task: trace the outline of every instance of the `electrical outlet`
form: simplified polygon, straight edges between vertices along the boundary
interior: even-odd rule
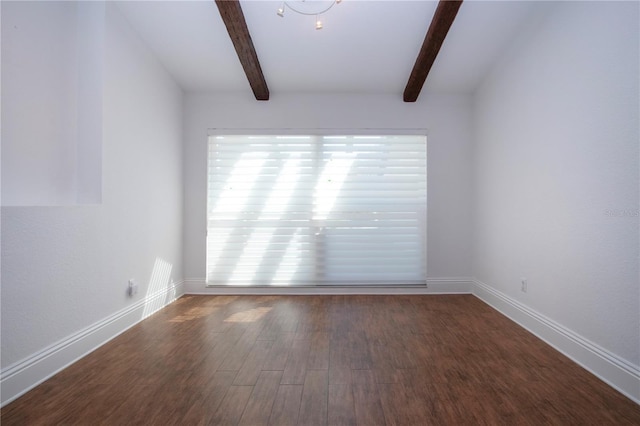
[[[521,278],[521,291],[526,293],[527,291],[527,279],[525,278]]]
[[[132,279],[131,278],[128,282],[127,294],[131,297],[138,293],[138,284]]]

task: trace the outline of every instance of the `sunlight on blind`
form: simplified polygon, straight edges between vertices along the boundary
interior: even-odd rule
[[[209,137],[208,181],[207,284],[212,285],[273,285],[284,286],[307,285],[425,285],[426,278],[426,136],[213,136]]]

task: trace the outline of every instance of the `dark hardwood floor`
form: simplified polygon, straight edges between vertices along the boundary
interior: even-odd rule
[[[565,357],[473,296],[186,296],[136,326],[0,410],[2,425],[76,424],[89,425],[296,425],[543,425],[640,425],[640,407]]]

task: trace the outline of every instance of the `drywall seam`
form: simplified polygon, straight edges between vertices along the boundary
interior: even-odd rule
[[[282,286],[246,287],[224,286],[207,286],[204,278],[193,278],[184,280],[184,293],[191,295],[259,295],[263,294],[274,295],[338,295],[355,294],[378,295],[409,294],[471,294],[472,279],[468,277],[458,277],[444,278],[428,278],[426,287],[410,286],[404,287],[366,286],[308,286],[292,287]]]
[[[474,279],[471,286],[472,294],[532,333],[617,390],[640,405],[640,367],[633,364],[623,359],[558,323],[486,284]]]
[[[170,286],[145,297],[134,304],[107,317],[39,351],[24,359],[9,366],[0,372],[1,407],[9,403],[75,362],[119,335],[149,316],[176,300],[183,295],[183,282],[179,281]]]

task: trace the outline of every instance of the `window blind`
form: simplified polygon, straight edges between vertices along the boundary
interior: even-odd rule
[[[210,136],[209,141],[208,168],[207,281],[208,285],[271,286],[326,285],[426,285],[426,136],[228,136]]]

